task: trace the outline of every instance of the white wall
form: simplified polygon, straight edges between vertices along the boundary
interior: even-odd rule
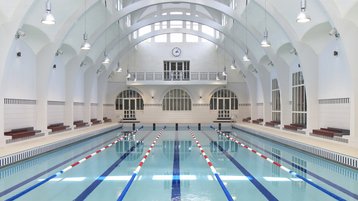
[[[74,111],[73,118],[74,116],[74,121],[80,120],[84,120],[84,105],[82,104],[83,105],[78,104],[74,104],[73,113]]]
[[[36,62],[34,53],[31,50],[22,40],[16,40],[12,46],[9,52],[11,53],[8,57],[4,74],[4,88],[3,86],[4,92],[4,97],[7,98],[25,99],[36,100]],[[16,57],[16,52],[18,52],[21,51],[22,55],[21,57]]]
[[[106,117],[112,119],[112,121],[114,121],[118,118],[116,118],[115,105],[104,105],[103,108],[103,117]]]
[[[322,127],[334,127],[346,129],[350,129],[350,120],[349,122],[350,116],[350,104],[319,104],[319,126]]]
[[[352,84],[349,78],[350,77],[349,72],[348,66],[345,61],[344,55],[333,56],[333,51],[341,52],[336,40],[335,40],[325,48],[320,55],[319,60],[319,93],[318,95],[319,99],[336,98],[345,98],[350,97],[352,89]]]
[[[91,119],[97,119],[97,107],[99,106],[95,105],[92,105],[92,103],[90,108],[91,110]]]
[[[333,56],[333,51],[338,51],[338,53],[342,53],[341,49],[337,40],[333,40],[321,53],[319,59],[319,91],[318,98],[321,100],[325,100],[329,102],[324,104],[319,104],[319,127],[335,127],[349,129],[350,127],[350,103],[342,103],[338,100],[341,98],[350,98],[352,89],[352,84],[350,79],[349,70],[344,58],[343,55]]]
[[[74,102],[84,102],[84,74],[81,70],[79,74],[77,74],[75,82],[74,91]]]
[[[65,108],[64,104],[59,105],[55,104],[56,105],[49,104],[48,107],[47,112],[48,124],[60,123],[64,123],[65,115]]]
[[[4,107],[4,117],[5,115],[4,124],[4,131],[8,131],[12,129],[27,127],[32,127],[35,125],[36,119],[36,104],[5,104]]]
[[[191,72],[214,72],[223,71],[224,65],[224,57],[219,57],[220,53],[217,50],[215,45],[209,42],[191,43],[148,43],[144,42],[139,44],[135,50],[134,57],[133,54],[127,55],[121,62],[125,67],[129,67],[130,72],[163,72],[163,60],[190,60],[190,68]],[[174,57],[171,52],[174,47],[180,47],[182,51],[181,55],[178,57]],[[133,49],[132,51],[128,53],[133,53]]]
[[[65,78],[65,74],[66,70],[60,57],[55,57],[54,63],[56,66],[55,70],[54,68],[53,68],[50,73],[49,84],[48,96],[48,100],[61,101],[65,101],[65,83],[66,79]]]

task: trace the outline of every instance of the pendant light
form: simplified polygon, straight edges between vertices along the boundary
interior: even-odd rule
[[[236,70],[237,68],[236,63],[235,65],[235,60],[234,57],[230,66],[230,67],[232,70]],[[233,52],[235,56],[235,48],[234,50],[235,45],[234,36],[233,39]],[[235,35],[235,21],[233,17],[233,31]]]
[[[230,67],[232,70],[236,70],[237,68],[236,63],[235,65],[235,60],[234,58]]]
[[[108,55],[107,52],[106,48],[107,46],[107,28],[105,31],[105,47],[104,54],[104,58],[102,62],[102,64],[108,64],[112,61],[111,60]],[[105,18],[105,22],[107,25],[107,20],[108,16],[107,11],[108,13],[107,6],[107,1],[105,0],[105,6],[106,10],[105,13],[106,11],[105,15],[106,13]]]
[[[222,76],[226,77],[227,75],[226,71],[226,67],[225,65],[224,70],[222,73]]]
[[[297,22],[300,23],[306,23],[311,21],[311,20],[310,16],[306,13],[306,0],[301,0],[301,11],[298,15],[296,19]]]
[[[248,12],[247,8],[248,0],[246,0],[246,4],[245,19],[245,53],[243,57],[243,61],[246,62],[250,62],[250,58],[248,56],[247,39],[247,34],[248,30],[247,23],[247,12]]]
[[[131,78],[131,74],[130,74],[129,70],[127,70],[127,74],[126,78],[129,79]]]
[[[86,40],[88,40],[88,36],[86,32],[86,22],[87,24],[86,15],[87,15],[86,8],[87,8],[86,5],[86,1],[88,0],[83,0],[85,1],[84,12],[84,28],[83,41],[81,47],[82,50],[90,50],[91,46],[91,44]]]
[[[48,25],[54,25],[56,21],[52,13],[51,12],[51,4],[50,0],[47,0],[46,3],[46,12],[43,16],[41,22],[42,23]]]
[[[267,0],[265,0],[265,24],[264,37],[261,43],[261,47],[262,47],[266,48],[271,46],[271,44],[268,40],[268,36],[267,23]]]

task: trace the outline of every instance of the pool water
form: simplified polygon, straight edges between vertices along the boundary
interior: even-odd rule
[[[117,200],[122,195],[123,200],[134,201],[166,201],[170,200],[197,201],[252,200],[256,201],[265,200],[358,200],[358,171],[257,136],[238,130],[228,130],[228,135],[247,145],[246,148],[230,140],[209,127],[203,127],[202,131],[195,130],[191,131],[184,127],[177,131],[169,127],[164,130],[151,131],[143,129],[134,134],[129,135],[123,139],[65,172],[57,175],[55,174],[101,148],[115,141],[118,137],[123,135],[120,130],[115,131],[71,145],[53,152],[0,169],[0,200],[34,200],[38,201],[59,200]],[[132,182],[130,179],[145,155],[146,159]],[[270,159],[290,170],[291,173],[271,163]],[[248,149],[249,147],[266,156],[268,159],[263,158]],[[213,170],[218,173],[218,178],[214,174]],[[208,157],[207,161],[204,157],[203,153]],[[208,167],[212,164],[213,168]]]

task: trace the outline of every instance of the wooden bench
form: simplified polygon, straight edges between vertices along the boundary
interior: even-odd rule
[[[269,126],[274,127],[277,125],[280,125],[280,122],[276,121],[271,121],[269,122],[265,122],[265,126]]]
[[[292,124],[288,125],[284,125],[284,128],[290,130],[294,130],[295,131],[300,130],[306,128],[304,125],[298,124]]]
[[[262,120],[264,119],[255,119],[257,120],[252,120],[252,123],[259,124],[264,121]]]
[[[48,126],[47,128],[52,130],[52,132],[55,132],[62,131],[66,130],[69,126],[65,125],[62,123],[55,123],[57,124],[52,124],[48,125]]]
[[[95,119],[91,119],[92,125],[103,123],[99,120]]]
[[[84,127],[88,125],[85,121],[84,123],[83,120],[76,120],[78,121],[74,121],[73,124],[74,126],[75,124],[76,128]]]
[[[316,135],[319,135],[333,138],[336,134],[335,132],[327,130],[315,129],[314,128],[312,133]]]
[[[104,117],[103,120],[105,122],[112,122],[112,120],[106,117]]]
[[[337,128],[331,127],[327,127],[327,130],[342,134],[343,135],[350,135],[350,130],[346,129]]]
[[[34,130],[34,128],[32,127],[24,127],[26,128],[21,128],[13,129],[10,131],[4,132],[4,135],[6,136],[10,136],[13,138],[11,139],[16,139],[21,138],[33,136],[37,133],[39,133],[42,131],[38,130]]]
[[[241,121],[246,122],[250,122],[251,118],[252,117],[248,117],[246,118],[245,118]]]

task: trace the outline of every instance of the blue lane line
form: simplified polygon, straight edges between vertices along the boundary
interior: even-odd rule
[[[104,172],[97,178],[101,178],[99,179],[97,179],[89,186],[78,196],[74,199],[77,201],[81,201],[86,199],[90,193],[92,193],[104,180],[125,158],[132,152],[134,151],[136,147],[140,144],[140,141],[142,141],[152,132],[149,132],[137,143],[133,146],[114,163]]]
[[[329,195],[337,200],[341,201],[345,201],[347,199],[342,198],[327,190],[321,187],[313,182],[310,181],[304,177],[292,171],[290,171],[290,174],[299,178],[303,180],[311,185],[316,188],[320,190]]]
[[[214,174],[221,187],[225,194],[228,200],[229,201],[233,201],[233,199],[231,195],[227,189],[223,182],[218,174],[219,173],[216,173]]]
[[[180,180],[180,164],[179,147],[178,132],[176,132],[175,135],[174,150],[173,169],[172,189],[171,199],[173,200],[180,201],[181,199]]]
[[[214,145],[218,147],[221,152],[240,170],[247,178],[251,178],[249,181],[265,196],[268,200],[273,201],[273,200],[278,201],[278,199],[269,191],[249,172],[235,159],[226,151],[219,145],[214,141],[204,132],[201,132],[205,134],[207,138],[209,138],[211,142],[213,142]]]
[[[343,188],[343,187],[336,184],[314,173],[306,169],[306,173],[328,185],[348,195],[357,200],[358,200],[358,194],[352,192],[347,189]],[[271,152],[259,146],[245,140],[241,138],[237,138],[247,143],[252,145],[268,154],[269,154],[272,156],[274,156],[275,155]],[[292,163],[286,159],[281,157],[279,158],[286,163],[286,164],[291,165]],[[237,137],[236,135],[235,137]]]
[[[126,185],[124,189],[121,193],[122,194],[118,197],[117,201],[122,201],[124,198],[130,187],[134,180],[137,175],[137,173],[133,173],[131,178],[127,184]]]
[[[0,197],[4,196],[13,191],[23,186],[44,175],[50,172],[55,169],[59,168],[60,166],[64,165],[78,157],[92,150],[97,148],[97,147],[108,143],[109,141],[113,141],[113,137],[112,139],[108,140],[105,142],[95,146],[74,156],[54,166],[29,178],[7,189],[1,192],[0,193]],[[116,136],[115,138],[117,138]]]

